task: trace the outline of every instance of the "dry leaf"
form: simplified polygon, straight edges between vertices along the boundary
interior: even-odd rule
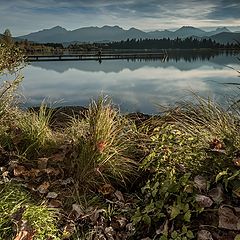
[[[7,171],[6,171],[2,173],[2,177],[4,178],[8,176],[9,172]]]
[[[201,207],[205,207],[203,208],[207,207],[210,207],[213,203],[213,201],[208,197],[204,195],[196,195],[196,201],[199,205]]]
[[[60,170],[59,169],[51,168],[48,168],[44,169],[44,172],[48,174],[49,175],[56,176],[60,174]]]
[[[219,219],[219,223],[218,227],[230,230],[240,230],[240,219],[234,214],[233,209],[229,208],[231,207],[221,206],[218,210]]]
[[[62,205],[61,201],[55,199],[51,199],[49,203],[48,202],[48,207],[53,208],[58,208],[62,207]]]
[[[72,209],[76,214],[76,218],[80,218],[79,217],[84,215],[84,213],[80,206],[81,205],[75,204],[72,205]]]
[[[48,158],[40,158],[37,160],[38,166],[38,168],[41,169],[46,169],[47,168]]]
[[[99,192],[103,194],[104,195],[108,195],[113,193],[114,191],[114,187],[110,184],[104,184],[103,186],[99,188]]]
[[[41,175],[41,171],[39,169],[31,168],[33,169],[29,169],[31,170],[26,173],[27,175],[28,176],[32,178],[35,178]]]
[[[213,201],[217,203],[218,204],[222,202],[224,197],[224,194],[221,186],[217,186],[217,187],[210,190],[208,195],[213,199]]]
[[[197,236],[197,240],[213,240],[212,234],[208,231],[206,230],[202,230],[198,232]]]
[[[55,192],[48,192],[47,196],[45,197],[51,199],[49,198],[54,199],[59,195]]]
[[[27,221],[22,221],[20,230],[17,235],[14,239],[15,240],[33,240],[33,239],[35,232],[28,224]]]
[[[207,189],[207,182],[206,178],[205,178],[202,176],[199,175],[194,178],[194,183],[195,187],[196,187],[201,191],[206,191]]]
[[[127,223],[127,219],[124,217],[117,217],[116,220],[117,223],[118,221],[120,228],[124,228],[125,227]]]
[[[49,187],[50,187],[50,183],[46,181],[40,185],[37,189],[41,194],[43,194],[47,192]]]
[[[24,166],[19,165],[15,165],[14,167],[13,174],[14,172],[14,176],[18,177],[26,175],[27,170],[26,169]]]
[[[213,141],[209,143],[211,144],[209,144],[211,149],[218,150],[223,150],[224,146],[222,142],[219,140],[215,138],[216,139],[211,140]]]
[[[56,162],[63,162],[65,157],[65,153],[63,152],[61,153],[57,153],[51,156],[50,159],[51,161]]]
[[[102,140],[100,141],[96,144],[97,151],[98,150],[101,154],[103,152],[106,146],[106,142]]]
[[[33,235],[35,235],[30,232],[29,234],[29,232],[25,230],[21,230],[17,235],[14,240],[33,240]]]
[[[106,235],[108,240],[114,240],[115,238],[113,237],[117,234],[116,233],[112,227],[106,227],[104,231]]]
[[[120,191],[117,191],[113,194],[116,196],[119,201],[124,202],[125,202],[123,195]]]

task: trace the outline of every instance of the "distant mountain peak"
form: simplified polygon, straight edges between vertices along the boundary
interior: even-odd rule
[[[190,26],[183,26],[177,30],[184,29],[198,29],[196,27]]]
[[[218,27],[216,30],[216,31],[229,32],[231,31],[226,27]]]
[[[113,26],[105,25],[104,26],[100,28],[105,29],[123,29],[117,25]]]
[[[205,31],[199,28],[191,26],[183,26],[175,31],[166,29],[162,31],[157,30],[149,32],[146,32],[139,29],[133,27],[126,30],[122,28],[117,25],[113,26],[106,25],[98,28],[98,26],[83,27],[73,30],[67,30],[61,26],[57,26],[47,29],[43,29],[43,30],[18,37],[26,40],[43,43],[48,42],[59,42],[63,43],[72,42],[88,42],[115,41],[119,41],[129,39],[143,39],[147,38],[158,39],[168,38],[172,39],[181,38],[193,37],[206,38],[213,36],[213,39],[220,41],[222,40],[217,38],[225,38],[224,42],[228,41],[231,42],[231,38],[237,39],[230,30],[225,27],[219,27],[213,31]],[[226,34],[222,35],[216,37],[216,34],[220,34],[224,33]]]
[[[65,29],[66,31],[66,29],[58,25],[57,26],[50,28],[53,29]]]

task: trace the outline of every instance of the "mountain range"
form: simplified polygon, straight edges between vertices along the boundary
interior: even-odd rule
[[[58,26],[52,28],[43,30],[18,37],[18,38],[40,43],[45,43],[49,42],[56,43],[84,42],[102,42],[119,41],[129,39],[143,39],[147,38],[152,39],[171,38],[169,39],[182,38],[193,37],[199,39],[211,39],[223,44],[230,43],[235,43],[236,41],[240,41],[240,32],[232,32],[225,27],[220,27],[213,31],[205,31],[201,29],[190,26],[184,26],[180,28],[175,31],[166,30],[162,31],[158,31],[145,32],[141,30],[135,28],[131,28],[126,30],[118,26],[89,27],[85,27],[74,30],[66,30],[65,28]]]

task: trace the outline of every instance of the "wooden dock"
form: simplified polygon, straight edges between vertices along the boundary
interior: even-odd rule
[[[56,55],[58,54],[46,55],[29,55],[27,56],[27,60],[31,62],[34,61],[63,61],[82,60],[82,61],[89,60],[95,60],[100,61],[104,60],[125,59],[163,59],[166,55],[162,52],[147,52],[149,53],[143,52],[144,53],[137,52],[139,53],[112,53],[92,54],[62,54]]]

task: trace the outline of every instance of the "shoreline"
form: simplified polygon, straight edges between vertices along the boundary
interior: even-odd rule
[[[62,106],[64,107],[59,107],[51,108],[47,107],[47,109],[53,111],[51,121],[51,127],[53,127],[53,129],[62,128],[66,127],[69,122],[72,118],[84,119],[86,114],[88,110],[88,108],[83,106]],[[147,114],[140,112],[130,112],[132,113],[119,114],[135,122],[137,126],[141,125],[144,122],[150,119],[151,117],[156,116],[160,116],[157,114]],[[26,109],[28,111],[39,112],[40,106],[35,106],[37,107],[30,107]]]

